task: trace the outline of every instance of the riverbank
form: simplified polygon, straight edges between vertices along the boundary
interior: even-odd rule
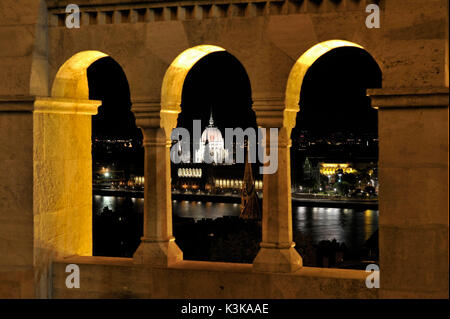
[[[341,199],[336,198],[330,199],[321,197],[313,198],[303,198],[292,195],[292,204],[295,208],[296,206],[315,207],[319,206],[321,207],[344,208],[360,208],[365,209],[378,210],[378,200],[367,200],[349,199],[345,198]],[[172,192],[172,200],[187,201],[214,202],[215,203],[241,203],[241,196],[237,194],[221,195],[223,194],[196,194]],[[143,198],[144,196],[143,191],[122,190],[102,189],[93,189],[93,195],[107,196],[124,197]]]

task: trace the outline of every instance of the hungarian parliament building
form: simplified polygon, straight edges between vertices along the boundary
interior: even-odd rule
[[[190,192],[203,191],[212,193],[231,192],[239,193],[242,187],[244,174],[245,164],[232,162],[232,164],[225,163],[225,159],[230,155],[224,145],[224,140],[221,131],[215,126],[213,117],[211,112],[208,126],[203,131],[192,158],[188,154],[181,158],[181,162],[177,164],[172,163],[171,168],[173,190],[186,191]],[[252,170],[254,178],[255,188],[258,191],[262,191],[262,175],[259,174],[259,169],[255,166]],[[244,147],[244,145],[234,145],[234,150],[238,147]],[[205,156],[210,156],[207,161]]]

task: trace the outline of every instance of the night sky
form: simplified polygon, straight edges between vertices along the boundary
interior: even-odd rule
[[[239,127],[243,128],[252,127],[256,128],[256,120],[255,115],[251,107],[251,89],[249,80],[246,72],[241,63],[233,56],[226,52],[217,52],[208,55],[195,64],[188,74],[185,80],[182,97],[181,112],[178,119],[178,127],[183,127],[191,131],[193,118],[202,120],[202,130],[208,123],[211,109],[213,111],[214,123],[221,130],[223,135],[226,127],[234,128]]]
[[[98,110],[98,114],[92,117],[92,136],[99,138],[108,138],[112,139],[121,138],[142,138],[141,131],[136,127],[134,114],[131,111],[130,92],[128,82],[124,73],[119,64],[109,57],[105,57],[98,60],[91,65],[87,70],[89,90],[89,99],[102,100],[102,104]]]
[[[300,96],[300,110],[297,115],[296,125],[291,137],[297,136],[299,130],[307,130],[318,136],[325,136],[334,132],[377,132],[377,111],[370,107],[370,99],[366,95],[366,89],[380,87],[381,83],[381,72],[378,66],[371,56],[364,50],[352,47],[346,47],[333,50],[322,56],[310,67],[304,79]]]

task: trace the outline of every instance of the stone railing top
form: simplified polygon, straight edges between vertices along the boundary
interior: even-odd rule
[[[221,262],[197,261],[183,260],[168,267],[168,269],[191,270],[217,272],[224,272],[257,273],[261,272],[254,271],[252,264]],[[302,268],[292,273],[282,273],[285,276],[296,276],[315,277],[339,279],[356,280],[365,281],[367,274],[365,270],[344,269],[330,268],[302,267]],[[138,267],[131,258],[111,257],[89,256],[72,256],[68,257],[55,259],[54,263],[70,264],[69,263],[109,266]],[[153,268],[149,264],[149,269]],[[280,275],[281,273],[272,273]],[[269,274],[267,273],[260,273],[263,274]]]
[[[378,298],[379,289],[367,289],[365,282],[368,274],[363,270],[357,270],[322,268],[304,267],[292,273],[259,272],[255,270],[252,264],[192,261],[182,261],[165,268],[147,265],[141,265],[133,264],[133,259],[100,257],[70,257],[53,261],[52,273],[53,277],[52,284],[53,298],[88,298],[97,297],[99,293],[102,298],[165,298],[184,298],[188,296],[194,298],[262,298],[358,298],[371,299]],[[67,277],[66,266],[71,263],[79,265],[81,273],[91,279],[81,284],[80,289],[67,289],[65,282]],[[180,285],[180,277],[186,279]],[[105,277],[115,279],[104,281]],[[140,280],[130,280],[130,278],[140,278]]]

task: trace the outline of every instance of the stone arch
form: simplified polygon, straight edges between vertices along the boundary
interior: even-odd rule
[[[100,51],[92,50],[82,51],[77,53],[67,60],[59,69],[54,80],[51,91],[51,96],[57,98],[89,99],[89,92],[87,74],[87,68],[93,63],[101,58],[109,56],[109,55]]]
[[[154,101],[137,101],[134,105],[138,126],[143,130],[146,163],[145,168],[145,187],[146,191],[144,201],[144,228],[141,243],[133,257],[135,263],[153,264],[165,267],[183,259],[183,254],[175,242],[172,229],[171,171],[170,160],[171,135],[172,129],[176,127],[178,115],[181,111],[181,105],[184,83],[189,72],[196,63],[206,56],[212,53],[226,51],[223,47],[212,45],[200,45],[188,49],[179,54],[169,66],[164,76],[161,89],[161,99],[159,103]]]
[[[268,141],[266,147],[278,152],[278,170],[273,174],[264,174],[264,182],[263,191],[264,195],[263,208],[263,240],[260,245],[261,248],[253,264],[254,269],[262,271],[292,272],[302,267],[302,258],[294,249],[295,244],[292,240],[291,177],[290,148],[291,143],[290,138],[291,132],[295,125],[297,113],[299,111],[300,93],[304,79],[310,67],[322,56],[332,50],[342,47],[353,47],[364,50],[362,46],[348,41],[340,40],[331,40],[316,44],[304,53],[295,63],[288,77],[284,100],[282,98],[264,101],[260,101],[256,108],[259,113],[259,119],[263,127],[280,127],[277,143],[272,144]]]
[[[165,74],[163,80],[161,92],[161,108],[163,112],[170,110],[180,112],[180,108],[184,81],[191,68],[201,59],[207,55],[215,52],[226,51],[224,48],[213,45],[199,45],[188,49],[179,54],[170,65]]]
[[[250,90],[252,90],[251,79],[244,65],[237,57],[221,46],[208,44],[204,44],[189,48],[180,53],[172,62],[166,71],[162,82],[161,91],[161,101],[159,106],[160,108],[160,127],[164,129],[167,138],[170,138],[171,130],[176,127],[178,115],[181,111],[181,106],[184,84],[187,76],[191,69],[203,58],[210,54],[220,52],[227,52],[239,62],[247,74]],[[134,111],[139,111],[136,107]]]
[[[161,101],[135,101],[133,108],[136,115],[137,124],[142,130],[144,138],[145,158],[145,167],[144,228],[141,243],[133,257],[134,262],[140,264],[151,264],[165,267],[183,259],[183,254],[177,245],[173,236],[172,223],[170,150],[172,129],[176,127],[178,114],[181,110],[181,103],[184,81],[189,71],[200,59],[213,52],[226,51],[222,47],[211,45],[200,45],[188,49],[179,54],[169,66],[164,76],[161,89]]]
[[[296,114],[299,110],[300,95],[304,78],[310,67],[323,55],[335,49],[346,47],[351,47],[358,48],[367,52],[363,46],[346,40],[328,40],[315,45],[309,49],[299,57],[292,68],[287,81],[285,96],[285,120],[286,126],[293,128],[295,125]],[[378,67],[379,63],[377,63]]]

